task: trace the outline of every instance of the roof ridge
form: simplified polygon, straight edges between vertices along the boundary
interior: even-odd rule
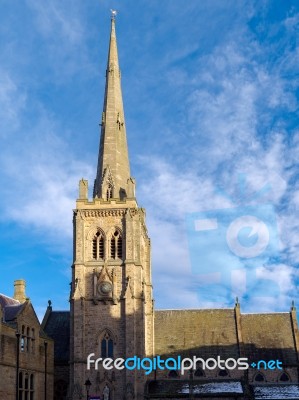
[[[0,292],[0,296],[2,296],[13,300],[17,302],[19,302],[19,300],[17,300],[14,298],[10,296],[4,294]]]
[[[253,312],[241,313],[242,316],[247,315],[269,315],[286,314],[290,314],[290,312],[288,311],[280,311],[276,312]]]
[[[229,311],[227,310],[232,311],[235,309],[233,308],[195,308],[191,309],[187,308],[184,308],[180,309],[157,309],[154,311]]]

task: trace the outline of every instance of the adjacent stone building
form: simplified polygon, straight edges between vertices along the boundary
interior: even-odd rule
[[[154,310],[151,274],[151,246],[145,222],[145,210],[139,207],[135,195],[135,180],[131,177],[126,137],[126,132],[115,31],[115,20],[112,16],[104,105],[101,124],[101,137],[97,170],[92,199],[88,199],[88,182],[82,178],[79,184],[79,194],[74,213],[74,254],[70,300],[70,313],[53,312],[50,304],[43,323],[44,330],[55,340],[55,373],[56,389],[61,383],[61,392],[56,391],[55,400],[69,399],[78,400],[86,397],[85,382],[91,380],[90,396],[106,400],[177,399],[186,398],[219,399],[299,399],[298,376],[298,357],[299,341],[296,311],[293,304],[290,312],[261,314],[242,314],[238,300],[232,309],[184,310]],[[87,370],[87,356],[95,352],[97,357],[108,358],[151,357],[157,355],[164,357],[201,357],[205,359],[220,356],[225,359],[248,358],[251,364],[249,369],[216,368],[211,370],[200,367],[182,376],[179,371],[160,370],[146,377],[140,370],[104,370],[100,363],[98,370]],[[281,368],[256,368],[253,363],[260,360],[280,362]],[[64,394],[68,384],[68,397]],[[70,333],[69,349],[67,339]]]
[[[54,400],[63,400],[67,397],[69,382],[69,377],[70,343],[70,315],[69,311],[52,311],[51,301],[50,301],[42,323],[42,328],[54,341]]]
[[[14,282],[15,292],[13,298],[0,294],[0,400],[53,400],[54,345],[53,340],[46,335],[41,328],[40,324],[30,300],[25,296],[25,280],[18,280]]]

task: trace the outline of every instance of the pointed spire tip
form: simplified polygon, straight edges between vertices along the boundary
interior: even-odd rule
[[[111,13],[111,20],[115,20],[117,14],[117,10],[110,9]]]

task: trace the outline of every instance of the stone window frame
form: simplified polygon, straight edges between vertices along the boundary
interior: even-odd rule
[[[31,330],[29,326],[22,325],[21,331],[20,344],[20,352],[23,353],[25,352],[30,353],[35,353],[35,331],[33,327]]]
[[[30,329],[27,325],[26,332],[26,351],[29,352],[30,352],[31,348],[30,346],[31,342],[30,344],[31,340]]]
[[[31,330],[31,351],[33,355],[35,352],[35,330],[33,327]]]
[[[54,398],[58,400],[61,400],[66,398],[67,394],[68,385],[66,380],[62,379],[59,379],[54,381]]]
[[[168,378],[173,379],[180,379],[180,376],[177,370],[170,370],[168,374]]]
[[[98,227],[91,240],[91,244],[90,259],[94,261],[100,260],[104,260],[106,255],[106,236],[104,232],[101,228]],[[94,254],[94,246],[96,242],[96,254]],[[100,242],[102,242],[102,251],[100,247],[100,246]],[[102,252],[102,258],[101,256],[100,252],[101,254]]]
[[[98,336],[97,343],[98,343],[99,351],[100,353],[102,358],[115,358],[115,348],[116,342],[115,337],[111,330],[107,328],[103,329]],[[104,339],[106,342],[106,347],[105,345],[106,350],[104,355],[103,353],[103,343]],[[109,343],[111,347],[109,348]]]
[[[25,352],[26,344],[25,346],[26,341],[25,330],[25,325],[22,325],[21,331],[20,344],[20,350],[22,353]]]
[[[109,334],[110,333],[105,333],[101,341],[101,356],[104,360],[104,358],[109,358],[113,359],[113,355],[114,345],[113,340]]]
[[[291,383],[292,381],[290,376],[286,371],[282,371],[278,377],[277,381],[280,382]],[[282,377],[285,375],[288,379],[287,380],[283,379],[282,381]]]
[[[35,383],[34,374],[31,372],[25,370],[21,370],[19,371],[18,380],[18,399],[21,400],[35,400]]]
[[[226,369],[220,369],[217,374],[218,379],[219,378],[223,378],[225,379],[230,377],[230,374],[228,370]]]
[[[123,235],[121,230],[119,227],[115,227],[112,232],[112,234],[110,230],[110,233],[109,238],[110,236],[109,245],[109,258],[113,260],[123,260],[124,255],[123,246],[124,241],[123,240]]]
[[[259,371],[259,372],[256,373],[253,378],[253,382],[261,384],[264,383],[266,383],[266,379],[264,374]],[[261,377],[262,377],[262,379],[258,378]]]
[[[110,201],[114,196],[114,187],[112,183],[108,183],[107,187],[106,188],[106,196],[105,200],[108,201]]]
[[[198,367],[195,371],[193,375],[195,379],[197,379],[204,378],[205,376],[205,374],[202,368]]]

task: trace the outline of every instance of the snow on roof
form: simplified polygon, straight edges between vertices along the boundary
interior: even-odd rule
[[[210,382],[212,383],[195,384],[191,385],[193,386],[193,392],[194,394],[199,393],[197,394],[204,393],[204,394],[211,393],[243,393],[243,389],[241,383],[239,382]],[[178,393],[184,394],[189,393],[190,393],[190,388],[188,384],[184,384],[182,388]]]
[[[5,306],[16,305],[21,303],[17,300],[13,298],[0,293],[0,305],[4,308]]]
[[[274,400],[278,400],[289,399],[294,400],[299,399],[299,385],[291,384],[286,384],[284,385],[272,385],[254,386],[253,388],[255,396],[255,399],[260,400],[265,399]]]

